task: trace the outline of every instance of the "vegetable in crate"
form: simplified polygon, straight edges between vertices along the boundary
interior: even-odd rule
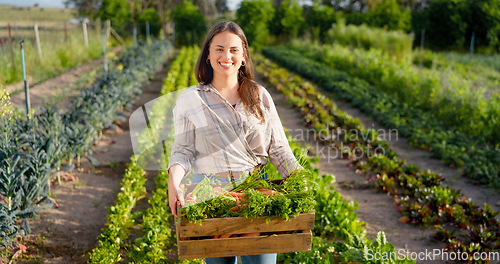
[[[248,218],[254,218],[264,216],[270,217],[277,216],[287,219],[303,213],[311,212],[315,204],[313,192],[315,184],[311,179],[307,170],[302,170],[289,177],[284,181],[275,181],[258,179],[259,172],[254,173],[235,189],[229,190],[218,181],[212,177],[206,177],[191,191],[186,192],[185,205],[181,208],[179,220],[185,219],[191,222],[198,222],[203,219],[214,218],[235,217],[240,216]]]

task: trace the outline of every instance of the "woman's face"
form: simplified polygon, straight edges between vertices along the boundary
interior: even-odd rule
[[[237,79],[238,71],[241,66],[244,57],[242,41],[236,34],[227,31],[216,34],[213,38],[210,44],[208,58],[213,69],[214,74],[214,78],[229,78],[233,77]]]

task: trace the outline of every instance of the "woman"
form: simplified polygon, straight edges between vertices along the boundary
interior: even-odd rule
[[[178,97],[174,112],[174,121],[175,135],[168,167],[169,177],[169,204],[173,215],[177,216],[176,202],[184,203],[180,182],[189,171],[193,170],[193,182],[199,182],[208,174],[214,175],[222,181],[230,181],[247,176],[256,169],[260,171],[268,159],[280,172],[284,179],[300,167],[291,150],[271,96],[265,89],[254,81],[254,73],[247,40],[241,28],[233,22],[223,21],[215,25],[206,38],[195,71],[199,85],[189,88]],[[276,254],[265,254],[254,256],[242,256],[243,263],[276,263]],[[214,258],[206,259],[206,263],[236,263],[236,257],[229,258]],[[267,175],[261,172],[264,179]]]

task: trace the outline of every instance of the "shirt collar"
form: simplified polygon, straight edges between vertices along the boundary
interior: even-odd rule
[[[209,91],[213,89],[216,89],[209,83],[210,84],[205,84],[199,83],[197,86],[197,90],[202,91]]]

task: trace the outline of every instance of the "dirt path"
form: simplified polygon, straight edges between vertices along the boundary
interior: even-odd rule
[[[53,264],[86,263],[89,251],[97,246],[97,239],[103,228],[108,214],[106,207],[113,205],[117,194],[120,190],[120,184],[126,165],[130,161],[130,157],[133,153],[128,128],[128,122],[119,125],[124,131],[118,133],[110,131],[104,133],[102,140],[95,147],[93,156],[103,165],[96,167],[92,166],[88,161],[82,162],[81,168],[72,172],[78,181],[65,182],[61,185],[54,184],[51,188],[51,193],[60,207],[41,211],[37,220],[30,220],[32,234],[24,237],[22,243],[28,246],[28,252],[16,263],[48,263]],[[152,80],[143,90],[142,96],[134,104],[139,106],[159,96],[163,79],[166,73],[165,66],[161,71],[157,72]],[[126,112],[127,121],[130,113]],[[147,204],[147,200],[141,201]]]

